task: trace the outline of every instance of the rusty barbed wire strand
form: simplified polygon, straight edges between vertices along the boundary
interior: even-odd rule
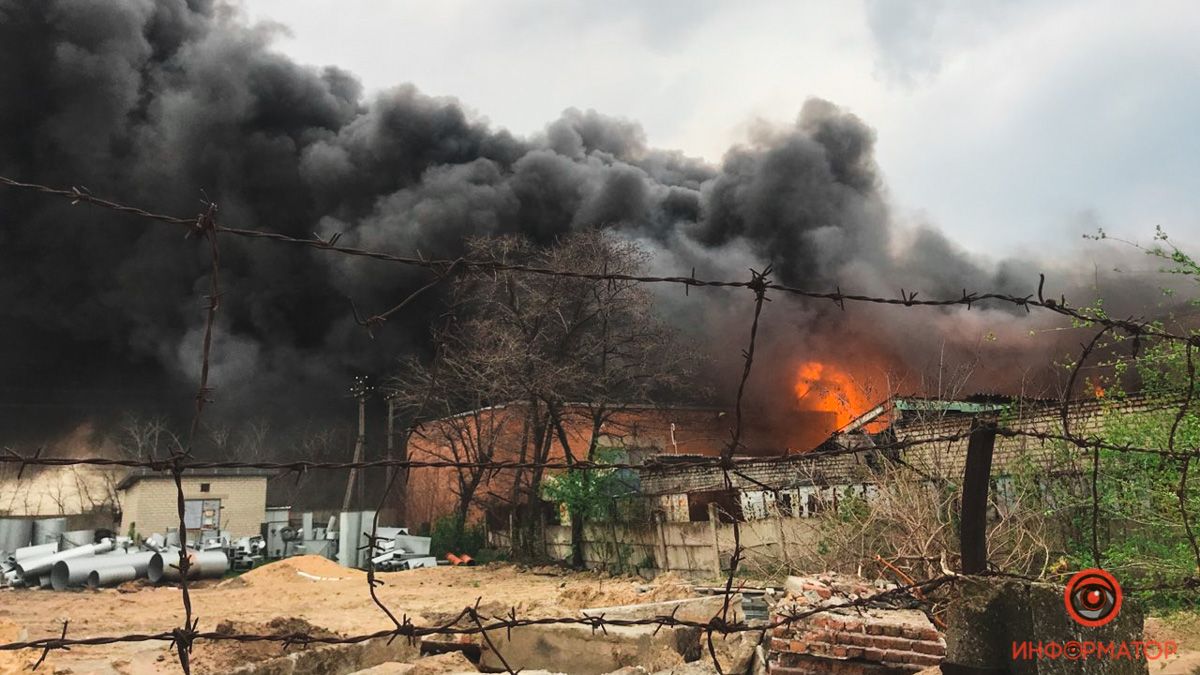
[[[1082,322],[1118,329],[1133,337],[1150,337],[1200,345],[1200,336],[1173,333],[1157,327],[1150,321],[1132,318],[1118,319],[1092,314],[1068,305],[1065,298],[1046,298],[1044,292],[1045,275],[1040,275],[1037,293],[1023,296],[994,292],[968,292],[965,288],[960,297],[921,299],[919,291],[900,290],[900,297],[886,297],[842,292],[839,286],[832,291],[816,291],[774,283],[765,284],[765,290],[812,299],[830,301],[844,309],[847,302],[914,307],[942,307],[963,306],[969,309],[978,303],[995,302],[1027,309],[1042,309]],[[457,265],[465,269],[512,272],[548,276],[596,280],[678,284],[686,287],[737,288],[752,288],[756,281],[707,280],[689,276],[660,276],[586,272],[483,260],[455,259],[435,259],[339,245],[340,232],[327,239],[296,237],[273,231],[231,227],[218,224],[214,228],[218,232],[250,239],[259,239],[392,263],[437,270],[447,270]],[[83,187],[57,188],[0,176],[0,185],[36,192],[69,200],[73,203],[84,203],[156,222],[191,228],[196,220],[161,214],[94,196]]]
[[[1060,418],[1064,435],[1070,436],[1070,394],[1074,387],[1081,369],[1104,336],[1112,329],[1108,326],[1104,326],[1084,345],[1070,372],[1060,405]],[[1100,502],[1099,484],[1100,462],[1100,448],[1092,447],[1091,495],[1092,502],[1091,517],[1091,549],[1094,566],[1098,568],[1103,563],[1099,542],[1099,524]]]
[[[180,545],[179,558],[176,566],[180,575],[180,590],[184,613],[182,625],[173,631],[174,638],[173,642],[181,668],[186,675],[191,675],[190,658],[198,620],[193,618],[193,609],[189,587],[189,578],[192,564],[188,548],[186,514],[186,498],[183,486],[183,470],[181,463],[190,456],[200,429],[203,412],[209,396],[209,377],[211,365],[211,351],[217,315],[220,305],[221,290],[220,283],[220,256],[215,217],[217,204],[209,202],[205,211],[196,221],[194,232],[206,238],[209,245],[210,265],[210,283],[201,353],[199,381],[195,399],[195,409],[185,447],[173,454],[171,473],[176,491],[177,513],[179,525],[178,534]]]
[[[763,307],[768,300],[766,294],[771,267],[767,266],[762,272],[751,270],[752,277],[749,288],[754,292],[754,309],[751,321],[747,346],[743,351],[744,368],[739,383],[734,404],[735,418],[730,440],[722,452],[721,459],[722,478],[727,490],[732,491],[733,487],[730,471],[734,454],[740,446],[743,429],[742,407],[746,386],[752,372],[760,320]],[[726,580],[719,620],[715,615],[711,623],[720,621],[722,625],[728,625],[728,617],[733,596],[733,588],[742,552],[739,518],[733,517],[732,530],[734,542],[734,550],[730,560],[730,569]],[[713,626],[706,631],[706,643],[714,666],[720,675],[724,675],[713,640]],[[721,559],[718,545],[717,558]]]
[[[608,470],[619,469],[654,471],[680,467],[720,469],[726,461],[718,457],[677,456],[667,461],[650,459],[640,463],[617,462],[607,463],[577,459],[573,464],[563,461],[509,461],[503,460],[477,461],[389,459],[354,461],[324,461],[302,460],[288,462],[225,460],[190,460],[179,463],[183,470],[238,469],[274,470],[283,473],[304,473],[308,471],[383,468],[471,468],[501,471],[542,468],[547,469]],[[1079,436],[999,425],[995,429],[998,437],[1023,438],[1045,442],[1060,442],[1086,450],[1099,449],[1113,452],[1154,455],[1181,460],[1190,455],[1189,451],[1109,442],[1096,435]],[[833,457],[871,452],[901,451],[920,446],[966,440],[971,435],[969,428],[950,433],[875,443],[868,446],[852,446],[823,449],[771,459],[778,462],[802,464]],[[169,459],[121,459],[105,457],[47,457],[42,450],[25,455],[6,447],[0,457],[0,463],[24,466],[64,466],[73,465],[114,466],[149,469],[155,471],[169,471],[174,463]],[[756,462],[763,458],[733,459],[733,461]]]

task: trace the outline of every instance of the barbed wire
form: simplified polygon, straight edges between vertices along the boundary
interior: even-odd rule
[[[641,619],[622,619],[600,616],[520,618],[516,606],[503,615],[485,616],[479,609],[481,598],[444,623],[420,626],[387,606],[375,590],[381,582],[368,562],[366,579],[371,600],[392,625],[390,629],[347,636],[316,635],[303,632],[266,634],[201,631],[191,603],[183,478],[189,471],[220,469],[266,469],[286,473],[356,469],[472,468],[491,471],[547,469],[576,471],[630,469],[648,472],[689,467],[718,469],[726,491],[735,490],[735,478],[762,485],[743,471],[747,463],[734,456],[742,446],[744,430],[743,399],[752,374],[762,312],[772,293],[832,302],[844,310],[847,302],[918,308],[973,307],[984,302],[1050,312],[1100,330],[1077,360],[1060,404],[1062,432],[993,423],[997,436],[1060,443],[1093,452],[1092,498],[1096,499],[1100,451],[1152,454],[1181,462],[1178,496],[1180,515],[1200,570],[1200,554],[1187,503],[1189,468],[1197,450],[1176,448],[1176,432],[1191,403],[1195,382],[1191,348],[1200,345],[1200,335],[1169,332],[1155,322],[1138,318],[1115,319],[1046,295],[1044,275],[1039,277],[1036,293],[1023,296],[992,292],[967,292],[948,298],[926,298],[902,288],[897,298],[833,291],[804,289],[771,281],[771,268],[752,272],[748,280],[703,279],[690,276],[653,276],[561,269],[470,258],[433,259],[338,244],[341,236],[301,238],[279,232],[222,225],[216,218],[217,204],[208,201],[200,215],[185,218],[163,214],[99,197],[82,187],[57,188],[0,176],[0,185],[93,206],[141,220],[183,228],[189,236],[206,238],[209,256],[209,285],[195,407],[186,443],[163,460],[44,456],[42,449],[26,455],[7,448],[0,456],[0,465],[17,465],[19,479],[29,466],[88,465],[148,469],[174,478],[180,541],[178,568],[184,613],[181,625],[165,632],[71,638],[65,621],[59,636],[0,644],[0,651],[42,650],[35,669],[55,650],[133,642],[164,642],[174,649],[183,673],[191,674],[191,652],[197,641],[249,643],[277,642],[285,649],[296,646],[352,644],[378,639],[417,639],[434,635],[479,635],[509,673],[518,672],[497,648],[488,632],[547,625],[579,625],[603,632],[610,626],[685,627],[702,632],[714,667],[724,674],[713,636],[765,631],[788,626],[822,612],[903,602],[928,604],[928,594],[961,578],[950,572],[853,599],[798,608],[777,608],[774,619],[757,626],[729,619],[738,591],[737,576],[744,551],[738,517],[732,520],[733,547],[722,587],[722,609],[707,621],[681,620],[673,614]],[[195,459],[193,449],[211,393],[209,378],[217,313],[221,305],[219,237],[237,237],[420,268],[433,272],[434,278],[386,311],[364,317],[352,306],[355,321],[370,332],[404,309],[412,300],[453,275],[466,271],[506,272],[606,282],[620,281],[702,288],[746,289],[753,294],[753,311],[736,394],[730,438],[718,457],[679,457],[633,464],[589,461],[468,461],[389,459],[342,462],[316,461],[211,461]],[[1177,414],[1165,448],[1114,444],[1097,435],[1072,434],[1069,397],[1079,371],[1105,335],[1110,332],[1185,344],[1190,389]],[[914,447],[963,441],[974,432],[968,424],[963,429],[945,434],[860,443],[861,437],[843,433],[820,450],[777,460],[808,464],[847,454],[898,453]],[[391,495],[400,472],[392,470],[361,549],[373,552],[379,541],[379,514]],[[1200,588],[1200,579],[1190,576],[1160,586],[1185,589]],[[1093,548],[1097,565],[1101,562],[1097,538],[1099,501],[1093,503]]]
[[[761,283],[755,276],[748,280],[717,280],[696,278],[694,268],[690,276],[656,276],[558,269],[492,260],[450,259],[433,259],[337,244],[343,234],[337,233],[327,238],[301,238],[274,231],[232,227],[213,222],[213,232],[251,239],[258,239],[391,263],[434,270],[444,274],[456,268],[497,272],[508,272],[599,281],[626,281],[651,284],[670,284],[701,288],[743,288],[753,290]],[[812,290],[771,282],[761,284],[764,291],[779,292],[803,298],[831,301],[844,310],[846,302],[929,308],[962,306],[970,309],[977,304],[992,302],[1021,308],[1046,310],[1078,321],[1119,330],[1133,337],[1150,337],[1200,345],[1200,336],[1166,331],[1148,320],[1135,318],[1116,319],[1068,305],[1065,296],[1048,297],[1045,291],[1045,276],[1040,274],[1036,293],[1023,296],[996,292],[968,292],[965,288],[960,296],[945,298],[920,298],[920,292],[900,288],[899,298],[843,292],[839,286],[832,290]],[[36,192],[68,200],[73,204],[84,203],[155,222],[179,226],[194,232],[202,216],[187,218],[157,213],[94,196],[83,187],[57,188],[0,176],[0,185]],[[359,322],[377,324],[386,320],[385,313],[363,319]]]
[[[953,443],[969,439],[972,432],[965,425],[962,430],[943,434],[885,441],[874,440],[868,445],[850,445],[770,458],[748,457],[673,456],[669,459],[650,458],[642,462],[607,462],[581,459],[572,461],[520,461],[498,460],[481,461],[438,459],[424,460],[402,459],[381,459],[356,461],[325,461],[307,460],[287,461],[132,459],[95,456],[75,457],[44,456],[44,447],[26,455],[6,447],[0,457],[0,464],[18,465],[20,471],[29,466],[57,466],[84,465],[148,469],[154,471],[169,471],[177,465],[184,471],[223,469],[255,469],[302,474],[310,471],[383,468],[406,469],[433,468],[466,468],[493,471],[513,471],[537,469],[592,471],[631,470],[650,472],[681,468],[740,469],[746,465],[767,460],[782,463],[807,464],[839,456],[897,452],[928,445]],[[1081,449],[1151,455],[1180,460],[1196,456],[1194,451],[1111,442],[1097,435],[1080,436],[1001,425],[994,426],[998,436],[1061,443]]]

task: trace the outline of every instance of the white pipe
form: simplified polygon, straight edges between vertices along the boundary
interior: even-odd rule
[[[188,579],[213,578],[223,576],[228,569],[228,559],[223,551],[218,550],[198,551],[191,550],[188,552],[189,566]],[[179,560],[177,551],[166,554],[155,553],[150,561],[147,574],[150,581],[154,583],[159,583],[163,581],[177,581],[182,578],[178,568]]]
[[[113,550],[113,543],[111,539],[105,538],[99,543],[78,547],[50,555],[28,559],[16,563],[15,568],[21,575],[27,578],[35,578],[44,575],[48,575],[56,562],[91,556],[100,553],[104,553]]]
[[[52,587],[56,590],[64,590],[68,587],[86,585],[91,572],[118,567],[134,567],[136,576],[144,576],[147,572],[151,559],[155,554],[150,552],[131,554],[119,554],[87,557],[68,560],[61,560],[55,563],[51,570]]]
[[[22,560],[36,557],[40,557],[58,552],[58,543],[53,543],[18,548],[13,554],[13,559],[18,562]]]
[[[101,587],[117,585],[137,578],[140,576],[135,568],[129,564],[124,566],[118,566],[108,567],[91,571],[87,579],[87,586],[91,589],[96,589]]]

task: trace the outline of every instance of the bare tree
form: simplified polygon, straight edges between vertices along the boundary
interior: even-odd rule
[[[656,315],[652,295],[637,283],[489,272],[463,274],[454,284],[445,326],[434,332],[439,351],[432,365],[407,363],[403,373],[393,384],[412,421],[432,420],[493,406],[486,419],[455,418],[472,426],[473,434],[459,433],[458,448],[491,458],[500,450],[517,461],[535,463],[532,469],[515,472],[508,500],[527,530],[516,547],[533,556],[540,545],[543,468],[557,443],[567,463],[595,460],[607,424],[622,410],[675,398],[686,383],[696,357]],[[648,262],[648,255],[634,243],[607,232],[590,230],[572,234],[543,249],[515,236],[469,241],[469,255],[474,259],[615,274],[637,274]],[[572,510],[573,562],[581,566],[583,513]],[[468,501],[480,484],[469,468],[459,468],[459,499]],[[491,428],[498,420],[516,432],[504,435]],[[499,413],[498,404],[513,404],[513,412]],[[569,431],[580,426],[588,431],[580,436]],[[473,445],[460,442],[473,435]]]
[[[392,401],[396,411],[413,421],[405,446],[422,445],[438,458],[456,463],[453,490],[457,499],[455,511],[457,528],[465,523],[479,487],[495,472],[483,466],[493,460],[503,435],[515,413],[513,408],[496,404],[503,401],[509,391],[503,372],[496,370],[494,360],[480,353],[474,340],[462,341],[460,335],[449,332],[438,335],[442,348],[436,363],[430,366],[415,359],[407,359],[393,382]]]
[[[172,451],[184,447],[178,435],[173,432],[165,419],[161,417],[145,418],[134,415],[126,415],[114,439],[115,443],[121,454],[132,459],[151,460],[163,458]]]

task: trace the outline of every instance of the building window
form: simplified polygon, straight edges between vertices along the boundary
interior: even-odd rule
[[[210,492],[211,488],[211,483],[200,483],[200,493],[206,493]]]
[[[776,504],[778,510],[778,514],[785,517],[795,517],[794,498],[794,492],[788,491],[783,491],[778,494],[778,498]]]

